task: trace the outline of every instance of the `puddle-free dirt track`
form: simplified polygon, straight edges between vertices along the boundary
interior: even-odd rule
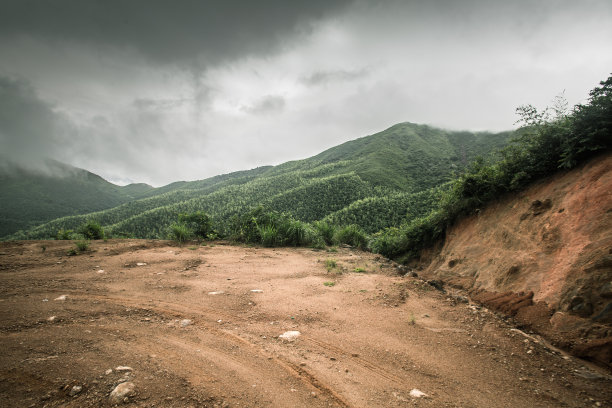
[[[178,247],[166,241],[114,240],[92,242],[91,251],[75,256],[65,255],[74,244],[67,241],[0,242],[0,407],[86,407],[113,406],[108,395],[121,382],[132,382],[135,390],[118,403],[123,406],[144,407],[578,407],[612,406],[612,382],[609,371],[559,353],[484,309],[463,301],[459,294],[443,293],[417,278],[400,276],[394,264],[373,254],[345,248],[333,252],[304,249],[276,249],[215,245]],[[299,331],[300,335],[292,340],[278,337],[287,331]],[[336,268],[328,268],[325,260],[335,260]],[[427,395],[417,398],[415,389]]]

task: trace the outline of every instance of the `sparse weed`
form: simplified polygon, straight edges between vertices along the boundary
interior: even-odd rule
[[[337,261],[334,259],[326,259],[325,261],[325,265],[328,272],[330,272],[334,269],[337,268]]]
[[[323,283],[325,287],[326,286],[329,287],[333,287],[335,284],[335,282],[331,281],[327,281]]]
[[[366,269],[362,267],[358,267],[354,269],[355,272],[360,273],[365,273],[366,271]]]
[[[411,312],[409,322],[412,326],[413,325],[416,323],[416,318],[413,312],[412,314]]]

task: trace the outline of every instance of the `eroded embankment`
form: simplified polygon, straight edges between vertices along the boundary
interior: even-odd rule
[[[538,332],[577,355],[611,366],[612,362],[612,154],[607,154],[571,171],[540,181],[518,195],[503,198],[472,216],[462,220],[448,230],[446,240],[442,248],[424,256],[425,267],[421,274],[429,278],[441,279],[448,284],[469,290],[473,299],[489,307],[513,316],[519,324]]]

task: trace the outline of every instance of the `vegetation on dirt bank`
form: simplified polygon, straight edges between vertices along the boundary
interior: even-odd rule
[[[563,98],[557,98],[553,107],[540,112],[532,106],[522,106],[517,109],[523,126],[508,146],[487,159],[480,158],[471,163],[465,172],[452,181],[448,190],[442,193],[439,203],[427,216],[414,219],[397,227],[392,227],[374,235],[370,245],[372,250],[386,256],[408,258],[416,256],[420,250],[433,244],[443,237],[447,227],[463,215],[468,215],[504,194],[524,189],[529,183],[563,169],[569,169],[603,151],[609,151],[612,146],[612,76],[591,91],[588,103],[577,105],[568,113]]]

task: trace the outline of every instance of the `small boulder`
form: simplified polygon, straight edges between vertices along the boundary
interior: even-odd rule
[[[287,341],[293,341],[302,334],[298,331],[288,331],[278,336],[280,338],[279,339]]]
[[[127,398],[134,395],[135,391],[135,387],[134,383],[130,382],[123,382],[115,387],[110,394],[109,398],[110,404],[118,404],[123,402]]]
[[[69,396],[75,396],[81,392],[83,388],[83,387],[79,385],[75,385],[70,389],[69,394]]]
[[[428,397],[428,395],[421,391],[415,388],[416,389],[412,389],[409,394],[411,397],[416,398]]]

